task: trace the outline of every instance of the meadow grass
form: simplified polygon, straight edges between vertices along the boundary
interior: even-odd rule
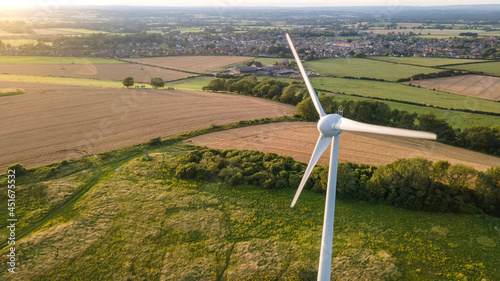
[[[95,159],[91,165],[82,169],[78,161],[66,163],[66,173],[38,180],[29,176],[19,178],[19,191],[18,211],[30,207],[29,200],[37,200],[36,209],[52,204],[57,195],[70,190],[58,190],[56,185],[78,186],[81,182],[93,180],[91,187],[71,204],[55,210],[55,214],[34,232],[16,241],[20,263],[15,280],[121,279],[172,280],[229,280],[233,279],[270,280],[307,280],[316,279],[324,206],[324,194],[305,190],[295,208],[288,207],[295,193],[295,189],[265,190],[257,186],[243,185],[231,186],[215,181],[196,182],[177,179],[170,170],[171,164],[189,150],[191,146],[176,144],[149,150],[151,158],[147,159],[136,150],[110,156],[107,160]],[[375,203],[337,200],[333,249],[332,277],[341,279],[350,276],[368,280],[432,280],[441,279],[498,280],[500,276],[498,253],[500,245],[500,219],[483,215],[463,215],[409,211]],[[11,279],[5,263],[7,248],[3,248],[0,253],[2,263],[0,275],[5,281]],[[33,199],[32,185],[37,185],[38,198]],[[0,232],[3,239],[8,233],[4,226]],[[1,200],[4,206],[7,198],[3,194]],[[0,180],[3,185],[7,179],[4,175]],[[21,221],[31,219],[25,215]]]
[[[167,87],[172,87],[177,90],[201,91],[204,86],[207,86],[210,81],[214,79],[213,77],[194,77],[196,78],[192,78],[184,79],[179,81],[168,83],[164,86]]]
[[[343,92],[347,94],[354,94],[369,97],[383,98],[420,104],[452,109],[456,109],[479,110],[489,112],[500,113],[500,108],[497,102],[438,91],[410,86],[398,83],[373,81],[356,79],[330,78],[311,78],[311,82],[316,89],[324,89],[336,92]]]
[[[386,62],[367,59],[353,58],[336,58],[332,59],[324,59],[306,62],[304,66],[309,69],[319,73],[323,76],[332,75],[339,77],[349,76],[358,78],[363,77],[378,79],[383,79],[389,81],[395,81],[402,78],[406,78],[416,74],[439,72],[439,70],[425,67],[390,63]]]
[[[9,96],[16,95],[25,94],[28,92],[24,89],[14,88],[3,88],[5,89],[0,89],[0,97],[5,96]]]
[[[395,63],[416,65],[421,66],[428,67],[432,67],[444,65],[458,65],[468,63],[480,62],[484,62],[484,60],[468,59],[444,58],[438,58],[416,57],[403,57],[381,56],[369,57],[372,59],[389,62]]]
[[[0,64],[62,64],[122,64],[127,62],[114,59],[98,58],[72,57],[63,57],[41,56],[0,56]]]
[[[9,44],[10,46],[17,47],[24,45],[34,45],[38,42],[34,39],[3,39],[2,41],[5,45]]]
[[[463,65],[451,66],[450,68],[479,72],[483,72],[486,74],[497,76],[500,76],[500,62],[488,62],[486,63],[480,63]]]
[[[55,84],[73,85],[80,86],[91,86],[109,88],[124,88],[124,87],[121,81],[105,80],[86,78],[63,77],[47,76],[26,75],[8,74],[0,74],[0,81],[30,82],[34,83]],[[149,84],[141,83],[136,83],[136,85],[144,85],[148,88],[152,88]]]

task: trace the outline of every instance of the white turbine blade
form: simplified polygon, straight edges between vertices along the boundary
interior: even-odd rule
[[[287,32],[286,37],[288,42],[298,66],[305,83],[307,88],[309,92],[314,105],[320,117],[322,117],[326,115],[319,101],[318,97],[313,88],[304,68],[302,64],[291,39],[288,33]]]
[[[306,183],[314,167],[321,156],[327,148],[330,143],[332,139],[332,137],[326,137],[322,135],[320,135],[308,165],[304,174],[302,178],[301,182],[293,200],[290,207],[293,207],[296,203],[300,194]]]
[[[345,118],[341,118],[339,122],[335,125],[335,129],[339,129],[344,131],[348,131],[363,132],[381,134],[397,136],[435,140],[437,138],[436,134],[427,132],[412,130],[395,128],[383,126],[368,124],[355,121]]]

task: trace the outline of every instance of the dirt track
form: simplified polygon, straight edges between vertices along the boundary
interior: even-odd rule
[[[407,82],[405,84],[411,83],[412,85],[419,86],[430,89],[434,89],[451,93],[496,101],[500,101],[500,78],[487,76],[475,75],[463,75],[459,76],[429,79]]]
[[[424,157],[432,161],[447,160],[453,164],[461,163],[483,171],[493,166],[500,166],[500,158],[490,156],[438,143],[433,141],[387,136],[359,133],[343,132],[340,137],[340,145],[339,160],[372,165],[389,164],[400,158]],[[234,148],[239,149],[252,149],[267,152],[273,152],[283,155],[289,155],[298,161],[308,163],[319,134],[315,123],[289,122],[285,123],[275,123],[235,129],[199,136],[187,141],[197,145],[204,145],[215,148],[224,149]],[[318,163],[323,164],[328,164],[329,153],[325,153]]]
[[[79,157],[85,154],[92,154],[147,141],[158,136],[164,137],[216,124],[223,124],[243,120],[287,115],[291,115],[296,111],[294,107],[250,97],[222,94],[160,90],[110,89],[86,87],[0,81],[0,88],[21,88],[29,90],[27,94],[21,95],[0,97],[0,172],[10,165],[18,162],[28,167],[32,167],[65,159]]]
[[[170,81],[188,77],[194,75],[188,73],[164,69],[158,67],[154,67],[131,63],[131,64],[74,64],[57,65],[51,64],[45,65],[7,64],[0,64],[0,74],[4,73],[9,74],[43,75],[67,77],[90,78],[109,80],[122,80],[126,77],[130,76],[134,78],[135,82],[150,82],[151,78],[155,77],[159,77],[166,81]]]

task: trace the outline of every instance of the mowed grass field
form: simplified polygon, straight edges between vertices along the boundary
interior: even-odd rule
[[[454,67],[452,68],[472,71],[483,72],[486,74],[497,76],[500,76],[500,62],[490,62],[486,63],[482,63],[470,64],[465,65],[453,66]]]
[[[341,134],[339,162],[351,162],[360,164],[379,165],[384,165],[392,163],[400,158],[410,158],[423,157],[434,162],[441,160],[448,161],[452,164],[461,164],[473,167],[478,170],[485,171],[491,167],[500,166],[500,158],[446,145],[432,141],[363,133],[345,132]],[[280,122],[234,129],[197,136],[186,141],[186,143],[220,149],[249,149],[261,151],[266,153],[271,152],[290,156],[297,161],[307,163],[316,144],[318,131],[315,122]],[[329,164],[329,153],[325,153],[320,159],[318,165]]]
[[[0,250],[0,278],[4,280],[55,280],[84,279],[114,280],[119,279],[170,280],[312,280],[316,279],[324,208],[324,195],[306,189],[294,209],[289,207],[296,189],[264,190],[260,187],[243,185],[231,186],[217,182],[199,182],[179,180],[169,173],[169,165],[190,150],[180,144],[156,149],[149,148],[151,159],[145,160],[143,147],[124,149],[101,154],[96,157],[32,170],[30,175],[16,178],[16,213],[18,217],[16,242],[17,258],[21,261],[14,276],[7,269],[7,246]],[[380,204],[337,199],[333,248],[332,278],[337,279],[388,280],[500,280],[498,252],[500,245],[500,219],[484,215],[466,215],[409,211]],[[4,219],[0,224],[0,236],[4,242],[9,232]],[[0,204],[6,204],[7,197],[2,194]],[[2,176],[0,183],[5,186],[7,178]],[[51,169],[57,170],[57,177],[51,176]],[[3,218],[6,214],[7,207],[0,210]]]
[[[339,77],[351,76],[357,78],[364,77],[378,79],[383,79],[389,81],[395,81],[402,78],[406,78],[419,73],[428,73],[439,72],[439,70],[426,67],[399,64],[395,64],[387,62],[367,59],[355,58],[335,58],[331,59],[324,59],[306,62],[304,66],[310,70],[317,72],[322,76],[331,75]]]
[[[0,88],[20,88],[26,90],[28,94],[0,97],[2,108],[0,122],[3,132],[0,136],[0,170],[18,162],[29,167],[100,152],[129,145],[140,143],[156,137],[163,137],[213,125],[222,124],[244,120],[249,120],[295,114],[295,107],[250,97],[225,94],[144,89],[109,89],[68,85],[9,82],[1,81]]]
[[[353,79],[331,78],[312,78],[311,81],[316,90],[324,89],[336,92],[342,92],[348,94],[354,94],[369,97],[383,98],[416,103],[424,105],[430,105],[438,107],[449,108],[486,111],[489,112],[500,113],[500,108],[497,102],[487,100],[442,92],[423,88],[413,87],[398,83],[384,82]]]
[[[401,64],[406,64],[422,66],[427,67],[432,67],[446,65],[456,65],[472,63],[481,62],[485,62],[484,60],[468,59],[443,58],[438,58],[416,57],[401,57],[383,56],[378,57],[369,57],[371,59],[389,62]]]
[[[488,104],[488,108],[498,112],[499,109],[493,101],[487,101],[476,98],[472,98],[421,88],[412,87],[397,83],[361,80],[357,79],[329,78],[320,77],[316,78],[312,77],[311,80],[319,95],[332,95],[320,90],[326,90],[334,92],[343,92],[347,94],[356,94],[366,96],[362,97],[343,95],[337,95],[336,98],[341,99],[366,99],[371,97],[388,98],[392,98],[397,100],[412,101],[422,104],[422,106],[412,105],[394,101],[383,101],[393,109],[397,109],[402,111],[422,113],[429,112],[443,118],[454,127],[464,129],[474,125],[492,126],[499,124],[499,117],[493,116],[433,108],[425,105],[427,104],[439,106],[430,102],[435,100],[438,104],[446,108],[450,108],[456,106],[455,108],[468,108],[472,110],[485,110],[480,107],[484,101]],[[207,85],[214,78],[192,78],[168,84],[169,87],[173,87],[180,90],[193,90],[201,91],[202,87]],[[286,78],[280,78],[278,79],[289,83],[302,80]],[[415,92],[420,99],[413,97]]]

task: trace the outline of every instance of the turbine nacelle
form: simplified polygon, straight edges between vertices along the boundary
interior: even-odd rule
[[[320,118],[319,123],[318,121],[317,127],[320,132],[323,136],[328,137],[338,136],[342,131],[339,127],[340,124],[343,117],[341,115],[337,114],[329,114]]]

